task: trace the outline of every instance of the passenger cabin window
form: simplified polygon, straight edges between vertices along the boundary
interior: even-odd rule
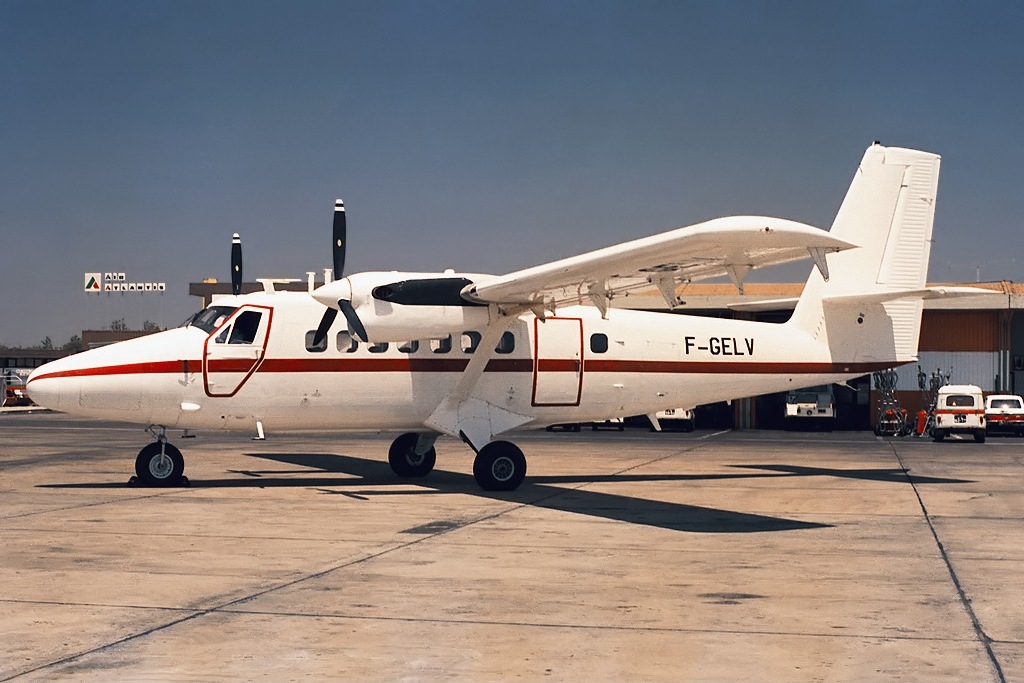
[[[505,331],[495,348],[495,351],[499,354],[508,354],[513,352],[515,347],[515,339],[514,334],[510,331]]]
[[[441,354],[450,352],[452,348],[452,337],[450,335],[441,339],[431,339],[429,343],[432,353]]]
[[[337,350],[347,353],[354,353],[358,347],[358,341],[347,331],[337,333],[336,344]]]
[[[307,351],[317,353],[326,351],[327,345],[327,341],[326,336],[320,340],[319,344],[313,344],[316,334],[316,330],[309,330],[305,335],[305,346]]]
[[[607,335],[602,333],[596,333],[591,335],[590,340],[590,350],[594,353],[603,353],[607,352],[609,347]]]
[[[383,353],[387,351],[389,347],[389,342],[379,342],[381,343],[376,343],[368,347],[368,351],[371,353]]]
[[[461,347],[463,352],[467,354],[473,353],[479,345],[479,344],[483,336],[478,332],[474,331],[465,331],[461,337]]]
[[[418,350],[419,346],[419,341],[415,340],[405,342],[398,346],[398,351],[402,353],[410,354],[414,353]]]
[[[952,394],[947,397],[946,402],[947,407],[974,407],[974,397],[970,395],[960,395]]]

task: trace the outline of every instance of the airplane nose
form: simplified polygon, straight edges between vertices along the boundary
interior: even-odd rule
[[[54,409],[58,409],[60,404],[61,388],[61,382],[58,377],[48,376],[47,364],[35,369],[30,375],[26,384],[26,391],[30,399],[36,404],[43,407]]]

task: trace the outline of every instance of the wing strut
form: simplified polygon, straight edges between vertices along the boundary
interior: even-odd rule
[[[501,313],[497,306],[491,306],[492,322],[484,329],[482,338],[451,394],[445,398],[423,423],[429,428],[463,440],[477,451],[492,440],[494,435],[504,432],[531,421],[534,417],[517,414],[483,400],[472,395],[502,335],[518,318],[519,310],[509,313]]]

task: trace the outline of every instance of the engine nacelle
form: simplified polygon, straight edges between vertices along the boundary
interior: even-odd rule
[[[369,342],[395,342],[442,338],[469,330],[479,330],[490,322],[490,311],[488,305],[467,301],[461,297],[460,291],[480,275],[422,273],[372,272],[356,274],[320,287],[313,294],[318,301],[334,308],[339,308],[338,300],[348,300],[366,331]]]

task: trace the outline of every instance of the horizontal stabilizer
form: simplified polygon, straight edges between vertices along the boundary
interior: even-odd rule
[[[932,286],[923,288],[899,290],[826,297],[822,301],[834,303],[879,303],[901,299],[910,299],[914,298],[931,299],[970,297],[995,294],[993,290],[974,287],[948,286]],[[793,310],[799,300],[798,296],[746,302],[727,303],[727,309],[742,312],[759,312]]]
[[[969,297],[994,294],[992,290],[973,287],[947,286],[932,286],[921,288],[896,290],[825,297],[823,301],[827,303],[882,303],[902,299],[936,299]]]
[[[787,298],[783,298],[746,302],[729,303],[725,306],[731,310],[743,312],[758,312],[788,310],[794,309],[799,299],[798,297],[791,297]]]

